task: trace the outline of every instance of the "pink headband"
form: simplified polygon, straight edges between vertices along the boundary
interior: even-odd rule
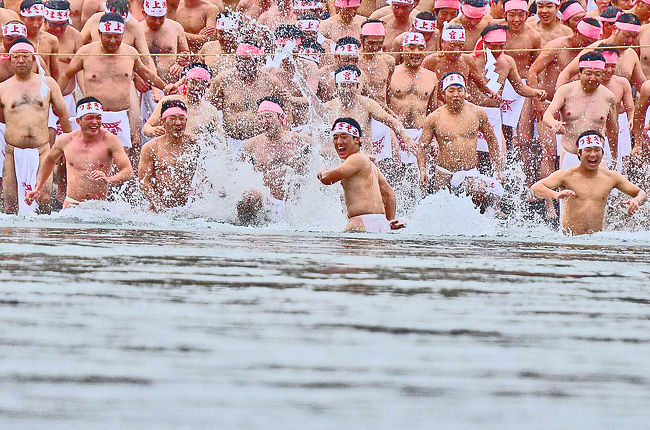
[[[426,47],[426,43],[423,34],[418,32],[407,32],[409,33],[405,33],[405,35],[402,41],[402,47],[404,47],[411,44]]]
[[[333,128],[332,133],[333,135],[340,134],[347,134],[357,138],[361,137],[360,136],[359,129],[356,127],[346,122],[338,122]]]
[[[167,2],[164,0],[145,0],[143,4],[143,9],[146,15],[154,17],[162,17],[166,16],[167,12]]]
[[[469,18],[476,19],[481,18],[487,14],[488,10],[488,6],[478,7],[473,6],[468,4],[462,4],[461,9],[462,13]]]
[[[393,0],[392,3],[392,4],[396,4],[405,5],[409,6],[414,4],[414,0]]]
[[[602,33],[602,28],[594,26],[583,20],[582,20],[577,24],[576,30],[581,34],[586,37],[594,40],[598,40]]]
[[[101,103],[97,102],[91,102],[87,102],[79,105],[76,109],[76,118],[80,118],[87,114],[96,114],[103,115],[103,109]]]
[[[205,69],[201,67],[194,67],[187,71],[186,75],[186,79],[200,79],[205,81],[208,82],[210,81],[210,73]]]
[[[580,150],[591,147],[598,147],[604,150],[605,144],[604,139],[597,135],[585,135],[580,138],[577,143],[577,149]]]
[[[605,68],[605,61],[599,60],[582,60],[584,61],[579,61],[579,69],[588,68],[600,70],[604,70]]]
[[[16,52],[21,51],[27,52],[32,54],[36,53],[34,48],[31,44],[24,42],[13,44],[9,50],[9,54]]]
[[[603,51],[602,54],[605,59],[605,64],[608,65],[616,65],[618,61],[619,55],[617,52],[611,51]]]
[[[284,126],[286,125],[287,117],[284,111],[281,106],[269,100],[265,100],[260,103],[257,111],[258,113],[267,112],[273,112],[278,114],[281,118]]]
[[[562,20],[565,21],[569,20],[569,19],[577,14],[581,13],[585,13],[585,11],[581,4],[576,2],[569,5],[562,13]]]
[[[355,8],[360,6],[361,4],[361,0],[336,0],[334,5],[338,8]]]
[[[240,43],[237,48],[236,53],[236,55],[263,56],[263,51],[259,48],[256,46],[249,44],[244,43]]]
[[[528,12],[528,5],[526,1],[520,0],[508,0],[505,4],[504,10],[507,14],[508,11],[515,10],[522,10]]]
[[[365,24],[361,28],[361,35],[366,36],[385,36],[385,27],[383,23],[377,22],[373,22]]]
[[[13,23],[9,24],[2,25],[2,36],[18,36],[27,37],[27,29],[25,25],[21,23]]]
[[[637,33],[640,32],[640,26],[635,24],[630,23],[618,22],[618,21],[613,25],[617,28],[624,31],[628,31]]]
[[[161,117],[161,120],[163,120],[170,116],[175,115],[180,115],[184,117],[188,116],[187,115],[187,111],[180,107],[172,107],[165,110]]]
[[[428,33],[435,32],[436,28],[436,24],[435,20],[428,20],[422,19],[415,17],[413,24],[413,29],[419,32],[424,32]]]
[[[505,29],[496,29],[491,31],[487,32],[483,38],[484,41],[490,43],[499,43],[506,42],[507,34]]]
[[[435,0],[434,7],[434,9],[440,9],[444,8],[453,9],[459,9],[460,7],[460,1],[458,0]]]

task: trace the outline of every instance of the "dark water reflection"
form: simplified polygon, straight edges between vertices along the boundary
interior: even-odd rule
[[[248,230],[187,232],[142,230],[39,228],[1,228],[0,233],[0,422],[3,428],[306,428],[310,429],[359,428],[647,428],[650,399],[650,292],[650,254],[644,246],[502,241],[497,239],[421,239],[385,240],[324,234],[252,232]]]

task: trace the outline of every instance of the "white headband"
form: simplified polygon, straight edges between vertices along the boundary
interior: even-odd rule
[[[146,15],[154,17],[162,17],[166,16],[167,12],[167,2],[164,0],[145,0],[143,4],[143,8]]]
[[[335,80],[336,84],[345,83],[359,83],[359,77],[356,72],[348,70],[344,70],[339,72],[335,74]]]
[[[466,39],[466,33],[464,28],[444,28],[442,32],[441,39],[444,41],[451,42],[456,41],[465,43]]]
[[[219,30],[237,30],[239,27],[239,22],[234,18],[225,16],[217,19],[216,24],[216,29]]]
[[[45,7],[44,12],[44,16],[47,21],[56,22],[63,22],[68,21],[69,23],[70,17],[70,9],[61,10],[51,9]]]
[[[457,73],[453,73],[443,78],[442,84],[442,88],[443,92],[451,85],[458,85],[463,87],[464,88],[466,87],[465,80],[462,75],[461,75]]]
[[[320,21],[318,20],[297,20],[296,24],[299,29],[303,31],[306,31],[317,32],[319,28]]]
[[[304,48],[300,47],[298,53],[298,57],[303,59],[312,61],[318,64],[320,63],[321,57],[321,53],[315,49],[311,48]]]
[[[117,21],[107,21],[105,22],[100,22],[98,27],[99,33],[116,34],[124,34],[124,24]]]
[[[359,129],[356,127],[346,122],[338,122],[333,128],[332,133],[333,135],[338,134],[347,134],[359,138],[360,136]]]
[[[322,2],[310,0],[294,0],[294,10],[311,10],[322,9],[323,5]]]
[[[6,24],[2,26],[2,36],[16,36],[27,37],[27,29],[25,25],[21,23],[9,23],[11,24]]]
[[[598,147],[604,150],[605,146],[604,139],[599,136],[594,134],[589,134],[591,135],[587,135],[580,137],[577,143],[578,150],[580,150],[591,147]]]
[[[335,53],[339,55],[346,56],[353,56],[358,57],[359,55],[359,46],[355,45],[357,44],[348,44],[337,46],[335,50]]]
[[[81,118],[83,116],[87,114],[97,114],[102,115],[103,111],[101,103],[97,102],[87,102],[80,105],[76,108],[77,118]]]
[[[421,32],[434,32],[436,28],[436,21],[434,20],[429,20],[421,19],[416,17],[413,23],[413,29],[418,31]]]
[[[37,17],[44,16],[45,14],[45,8],[43,4],[41,3],[36,3],[26,9],[21,9],[20,13],[22,17]]]
[[[410,44],[418,45],[424,47],[426,47],[426,43],[424,37],[421,33],[417,32],[409,32],[407,33],[406,33],[402,41],[402,47],[403,47]]]

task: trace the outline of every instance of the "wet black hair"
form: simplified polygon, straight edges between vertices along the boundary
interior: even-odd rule
[[[309,49],[313,49],[319,52],[320,53],[324,53],[325,51],[321,44],[314,40],[308,39],[303,39],[301,46],[303,48]]]
[[[91,96],[87,96],[89,97],[84,97],[79,100],[76,102],[76,106],[77,108],[81,105],[85,103],[93,102],[100,103],[101,105],[101,101],[95,97]]]
[[[339,123],[345,123],[350,125],[356,128],[359,132],[359,137],[362,137],[362,132],[360,124],[354,119],[350,117],[341,117],[337,119],[333,122],[332,129],[333,130],[335,126]]]
[[[583,21],[591,25],[596,27],[600,27],[599,21],[595,18],[586,16],[582,18],[582,22]]]
[[[483,7],[489,4],[489,0],[465,0],[461,2],[464,4],[467,4],[474,7]]]
[[[361,47],[361,44],[359,40],[353,37],[349,36],[347,36],[340,38],[336,43],[336,47],[342,46],[344,45],[353,44],[358,46]]]
[[[33,48],[33,43],[26,38],[22,37],[20,37],[16,39],[11,43],[9,48],[11,49],[11,47],[19,43],[26,43],[32,46]]]
[[[42,4],[44,3],[40,0],[23,0],[20,5],[20,10],[22,10],[27,9],[36,4]]]
[[[217,15],[217,19],[220,18],[228,17],[233,18],[237,18],[237,16],[233,11],[229,10],[224,10],[226,11],[221,12]]]
[[[304,37],[303,31],[299,29],[296,25],[290,24],[282,24],[278,26],[274,33],[276,38],[288,38],[295,39]]]
[[[621,9],[614,6],[607,6],[600,15],[601,17],[606,18],[616,18],[618,14],[623,11]]]
[[[267,101],[273,102],[274,103],[278,105],[284,110],[284,104],[281,100],[276,97],[272,96],[267,96],[258,100],[257,105],[259,106],[262,102]]]
[[[64,0],[48,0],[45,4],[45,5],[48,9],[57,10],[66,10],[70,9],[70,4],[68,1]]]
[[[320,21],[320,20],[317,15],[316,15],[312,13],[303,13],[299,15],[297,19],[300,20],[316,20]]]
[[[641,25],[641,23],[639,19],[636,15],[628,13],[625,13],[618,17],[619,18],[615,21],[617,22],[633,24],[637,25]]]
[[[208,71],[210,75],[210,77],[213,77],[213,72],[211,68],[205,64],[200,62],[196,62],[190,64],[184,68],[184,75],[188,71],[193,68],[199,67],[204,69]]]
[[[338,68],[335,72],[335,74],[337,74],[344,71],[351,71],[357,74],[357,76],[361,76],[361,72],[359,68],[357,66],[353,64],[348,64],[350,65],[344,65]]]
[[[576,140],[576,148],[577,146],[579,141],[582,137],[590,135],[596,135],[600,137],[600,138],[604,140],[605,138],[599,131],[595,130],[588,130],[580,134]],[[580,159],[580,152],[577,153],[578,159]]]
[[[187,112],[187,107],[183,101],[179,100],[169,100],[164,102],[163,101],[161,108],[161,114],[160,112],[161,117],[166,110],[174,107],[178,107],[182,109],[186,112]]]
[[[129,0],[107,0],[106,3],[106,9],[109,10],[113,9],[116,13],[120,14],[123,14],[128,13],[130,9],[130,5],[128,1]]]
[[[121,15],[114,13],[106,13],[100,18],[99,22],[101,23],[111,21],[115,21],[124,24],[124,20]]]
[[[614,47],[616,45],[606,44],[601,44],[596,50],[596,52],[601,52],[599,53],[605,52],[609,52],[616,53],[620,55],[620,49],[618,49]]]
[[[596,51],[592,51],[586,53],[579,57],[579,61],[605,61],[604,57],[603,56],[600,52]],[[579,68],[580,73],[583,69],[584,68]]]
[[[577,0],[571,0],[567,2],[560,5],[559,9],[560,13],[562,13],[571,5],[577,3],[584,9],[584,8],[581,3]]]
[[[487,26],[486,26],[481,33],[481,36],[484,36],[491,31],[498,30],[500,29],[507,30],[509,27],[505,25],[492,24]]]
[[[421,11],[423,12],[419,12],[416,16],[416,18],[423,20],[435,21],[436,19],[436,17],[434,13],[429,11]]]

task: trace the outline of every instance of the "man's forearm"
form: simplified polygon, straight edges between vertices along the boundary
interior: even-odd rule
[[[134,176],[134,172],[132,168],[126,168],[119,171],[114,175],[110,177],[109,178],[109,183],[114,184],[120,184],[125,182],[133,178]]]
[[[533,195],[539,198],[543,198],[547,199],[548,198],[553,199],[557,198],[559,193],[538,182],[531,187],[530,190]]]

